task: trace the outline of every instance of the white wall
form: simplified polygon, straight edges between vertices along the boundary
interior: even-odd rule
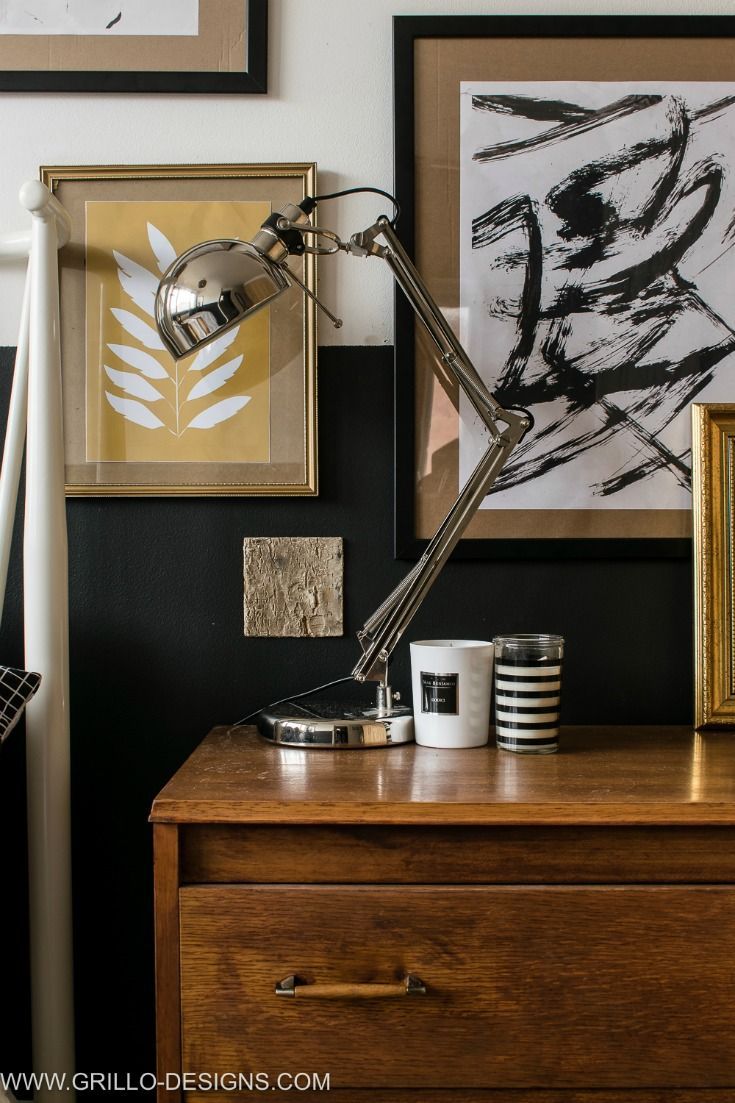
[[[16,199],[22,181],[37,177],[39,164],[59,164],[317,161],[322,191],[363,183],[392,188],[392,14],[611,14],[726,14],[735,12],[735,0],[611,0],[603,6],[591,0],[557,0],[551,5],[538,0],[402,0],[270,0],[269,92],[268,96],[118,95],[0,94],[0,138],[3,153],[0,180],[0,231],[18,229],[25,223]],[[335,332],[325,320],[320,322],[320,343],[379,344],[392,341],[392,282],[382,264],[342,256],[321,263],[320,292],[326,303],[346,320],[343,329]],[[22,285],[22,271],[6,265],[2,273],[4,287],[0,315],[0,345],[15,344]],[[330,224],[345,236],[367,225],[383,207],[363,197],[321,208],[331,216]]]

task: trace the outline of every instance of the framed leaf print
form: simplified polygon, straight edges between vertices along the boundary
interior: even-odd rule
[[[296,288],[191,356],[176,362],[166,351],[154,324],[154,300],[159,279],[178,254],[200,241],[224,238],[250,239],[273,210],[316,191],[314,164],[276,165],[91,167],[45,167],[40,174],[72,217],[72,237],[60,254],[61,335],[67,494],[76,495],[312,495],[317,493],[315,385],[316,342],[314,305]],[[311,289],[315,289],[315,257],[291,260],[296,275]]]

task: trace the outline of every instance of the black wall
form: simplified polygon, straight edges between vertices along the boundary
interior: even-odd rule
[[[393,558],[393,471],[392,354],[389,348],[321,349],[319,374],[320,492],[319,499],[75,499],[69,501],[73,809],[78,1069],[140,1073],[154,1068],[151,848],[147,817],[153,796],[213,724],[234,720],[272,699],[349,673],[359,651],[352,634],[407,569]],[[692,691],[690,562],[681,560],[543,562],[470,562],[449,564],[407,636],[489,638],[501,631],[554,631],[567,637],[563,718],[568,722],[690,722]],[[325,640],[246,640],[242,632],[242,540],[245,535],[343,535],[345,542],[345,638]],[[22,733],[14,733],[0,751],[0,942],[2,989],[0,1001],[0,1071],[27,1071],[30,1067]],[[22,664],[20,547],[17,534],[0,642],[0,662]],[[0,419],[4,425],[12,365],[12,349],[0,356]],[[408,646],[400,645],[393,668],[394,685],[409,691]]]

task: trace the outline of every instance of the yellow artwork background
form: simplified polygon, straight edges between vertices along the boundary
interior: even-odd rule
[[[111,310],[125,310],[155,331],[155,322],[149,313],[133,301],[121,283],[113,249],[159,278],[161,273],[147,233],[149,222],[165,235],[177,255],[200,241],[234,236],[248,241],[271,212],[269,202],[209,201],[107,202],[91,201],[85,204],[86,322],[86,459],[95,462],[268,462],[270,458],[270,365],[269,312],[266,308],[241,325],[235,341],[202,371],[192,371],[195,354],[177,363],[162,347],[152,347],[126,330]],[[160,399],[141,402],[164,426],[152,429],[138,425],[113,408],[106,396],[107,391],[117,400],[140,401],[109,379],[104,367],[136,375],[162,395]],[[192,419],[220,401],[239,395],[249,395],[249,402],[234,415],[207,429],[187,428]],[[169,379],[148,378],[109,349],[114,344],[134,348],[155,358]],[[186,397],[196,383],[240,355],[244,359],[231,378],[211,394],[189,401]]]

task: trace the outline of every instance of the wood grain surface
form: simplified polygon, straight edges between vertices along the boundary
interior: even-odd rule
[[[307,1069],[331,1074],[332,1088],[413,1089],[531,1088],[540,1090],[585,1089],[671,1088],[665,1103],[675,1098],[674,1089],[731,1087],[735,1082],[735,1002],[732,997],[732,964],[735,959],[735,889],[731,887],[406,887],[225,886],[183,888],[181,894],[182,1067],[195,1073],[255,1069],[272,1072]],[[375,1003],[361,1000],[324,1004],[275,997],[274,982],[290,974],[319,983],[387,983],[410,972],[419,976],[428,987],[428,996]]]
[[[618,1091],[574,1091],[462,1090],[460,1099],[457,1092],[437,1090],[402,1091],[398,1097],[394,1090],[338,1090],[298,1092],[299,1103],[390,1103],[733,1103],[733,1092],[728,1089],[700,1090],[633,1090],[622,1093]],[[191,1103],[241,1103],[252,1098],[252,1093],[240,1094],[229,1092],[206,1091],[201,1093],[187,1093],[184,1098]],[[269,1091],[267,1098],[275,1103],[293,1103],[294,1090],[284,1091]]]
[[[625,825],[735,825],[735,734],[714,732],[696,733],[689,727],[563,727],[560,752],[552,756],[524,756],[496,750],[494,746],[458,751],[436,750],[410,745],[395,748],[338,752],[274,747],[259,738],[252,729],[215,728],[155,800],[151,818],[155,822],[194,823],[384,824]]]
[[[194,825],[181,827],[181,879],[184,884],[223,883],[413,883],[417,884],[670,883],[735,883],[735,827],[533,827],[443,826],[310,826],[305,847],[303,830],[281,825]]]
[[[173,825],[159,824],[154,827],[155,958],[157,1047],[157,1077],[164,1085],[158,1089],[158,1103],[178,1103],[180,1092],[165,1088],[165,1078],[169,1072],[178,1072],[181,1067],[180,1021],[179,894],[178,890],[179,870],[178,828]]]
[[[662,1103],[731,1103],[735,1098],[732,977],[735,941],[735,736],[686,728],[564,728],[560,755],[530,759],[486,748],[456,753],[414,747],[343,754],[272,748],[251,731],[215,729],[155,801],[160,1071],[246,1070],[331,1072],[331,1091],[297,1093],[311,1103]],[[292,973],[313,984],[393,983],[414,972],[428,985],[428,996],[396,1000],[290,1000],[274,996],[274,983]],[[243,1100],[253,1093],[190,1092],[186,1099]],[[180,1099],[174,1091],[158,1093],[162,1103]],[[181,934],[181,1001],[179,997],[179,919]],[[276,1089],[270,1099],[295,1098]]]

